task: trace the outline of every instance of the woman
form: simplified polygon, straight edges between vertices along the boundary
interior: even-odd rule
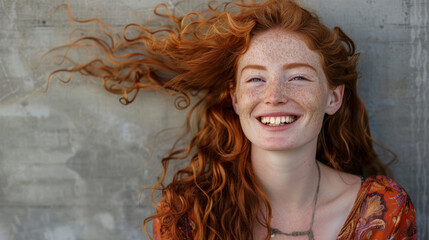
[[[197,46],[191,50],[202,52],[191,56],[191,63],[199,64],[194,69],[204,68],[204,72],[193,79],[202,81],[211,91],[206,93],[203,111],[201,115],[203,126],[188,147],[196,150],[188,167],[178,172],[172,183],[163,189],[164,197],[155,217],[155,238],[198,239],[313,239],[384,239],[391,238],[402,239],[415,238],[415,219],[412,204],[403,189],[389,178],[381,176],[368,178],[362,183],[360,176],[386,173],[385,169],[373,149],[366,112],[356,93],[357,74],[355,69],[358,55],[354,53],[354,43],[338,28],[330,31],[318,21],[317,17],[290,1],[268,1],[263,4],[240,6],[240,12],[227,13],[220,11],[210,11],[211,15],[197,25],[208,29],[202,39],[196,38],[177,43],[177,48],[188,46],[190,41]],[[173,154],[166,160],[175,158]]]
[[[388,171],[374,151],[366,110],[357,95],[356,55],[353,41],[338,28],[331,30],[319,22],[317,17],[291,0],[269,0],[260,4],[230,3],[222,5],[212,1],[207,9],[180,17],[170,13],[160,14],[161,4],[154,12],[168,20],[167,24],[153,28],[141,25],[129,25],[125,28],[136,27],[140,34],[134,38],[127,38],[119,44],[110,44],[94,38],[83,38],[69,46],[74,46],[83,41],[91,41],[102,47],[107,57],[76,66],[72,69],[58,71],[77,71],[102,78],[107,90],[123,95],[122,102],[127,104],[133,101],[139,89],[149,87],[172,94],[181,94],[186,106],[178,104],[178,108],[187,108],[190,104],[189,94],[196,92],[200,100],[189,110],[187,125],[198,127],[188,146],[182,149],[173,148],[170,154],[162,160],[164,171],[161,179],[152,190],[162,190],[163,196],[154,215],[146,219],[145,224],[154,219],[154,239],[406,239],[416,239],[415,213],[410,199],[404,190],[390,178],[383,176]],[[162,185],[169,161],[190,159],[189,164],[174,175],[173,181],[166,186]],[[128,53],[120,55],[125,49]]]

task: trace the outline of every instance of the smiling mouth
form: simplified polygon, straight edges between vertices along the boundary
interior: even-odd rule
[[[259,117],[258,120],[263,124],[267,126],[274,126],[272,127],[280,126],[293,123],[293,122],[297,120],[299,118],[296,116],[265,116],[263,117]]]

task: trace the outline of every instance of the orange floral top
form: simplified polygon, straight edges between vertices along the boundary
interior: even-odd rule
[[[416,217],[414,208],[410,198],[402,187],[390,178],[385,176],[368,177],[363,183],[350,213],[336,240],[344,240],[355,239],[359,240],[376,239],[391,239],[400,240],[417,239],[416,234]],[[185,216],[179,222],[179,227],[182,233],[183,239],[188,240],[194,239],[194,234],[195,224],[189,217]],[[154,224],[154,240],[163,240],[162,234],[165,230],[162,227],[159,219],[155,219]]]

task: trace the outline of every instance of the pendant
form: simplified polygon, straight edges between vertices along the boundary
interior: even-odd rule
[[[314,235],[312,229],[308,230],[309,231],[300,232],[284,233],[279,230],[275,228],[271,228],[271,236],[269,237],[274,238],[276,235],[277,234],[289,236],[299,236],[308,235],[309,239],[310,240],[314,240]]]

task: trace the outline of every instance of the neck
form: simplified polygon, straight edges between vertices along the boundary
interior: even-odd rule
[[[252,146],[251,155],[251,159],[254,172],[259,182],[267,195],[271,205],[273,212],[294,211],[309,207],[314,201],[314,195],[317,185],[318,179],[318,175],[315,157],[316,153],[316,147],[311,149],[288,151],[268,151]]]

